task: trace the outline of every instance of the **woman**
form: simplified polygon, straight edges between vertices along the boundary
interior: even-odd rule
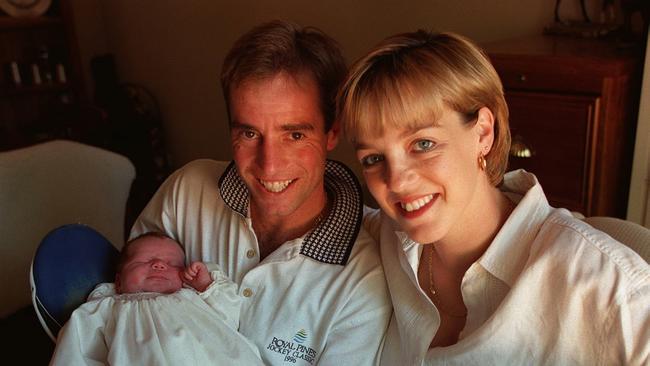
[[[479,48],[463,37],[449,33],[436,34],[422,31],[389,37],[353,66],[339,96],[339,116],[355,149],[368,187],[383,211],[366,216],[366,226],[380,240],[382,260],[395,309],[381,360],[384,365],[416,365],[443,362],[458,364],[648,364],[650,349],[650,268],[635,252],[573,217],[569,211],[550,207],[535,176],[522,170],[504,174],[510,142],[507,109],[499,76]]]

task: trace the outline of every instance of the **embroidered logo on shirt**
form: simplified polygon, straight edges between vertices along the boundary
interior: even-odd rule
[[[291,341],[288,341],[280,338],[274,337],[266,348],[268,350],[284,355],[284,362],[296,364],[299,360],[303,360],[312,365],[313,365],[317,355],[314,349],[302,344],[308,339],[308,334],[306,330],[302,329],[296,332]]]
[[[297,343],[302,344],[307,338],[307,332],[303,329],[301,329],[294,335],[293,340]]]

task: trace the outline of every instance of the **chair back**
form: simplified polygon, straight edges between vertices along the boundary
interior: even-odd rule
[[[29,278],[30,263],[38,244],[48,232],[57,227],[72,223],[83,223],[96,229],[119,249],[123,244],[126,206],[131,186],[135,176],[135,167],[126,157],[107,150],[71,141],[56,140],[24,148],[0,153],[0,291],[2,298],[0,305],[0,319],[30,305]]]
[[[634,222],[612,217],[595,216],[585,218],[584,221],[597,229],[606,233],[613,238],[629,247],[639,254],[646,262],[650,262],[650,229],[649,229]]]
[[[39,245],[32,261],[30,277],[32,300],[35,311],[46,333],[54,340],[62,327],[76,308],[86,301],[87,297],[97,284],[114,281],[115,265],[120,252],[102,235],[90,227],[79,224],[71,224],[57,228],[46,235]]]

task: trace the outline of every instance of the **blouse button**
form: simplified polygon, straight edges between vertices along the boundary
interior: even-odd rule
[[[246,256],[249,258],[253,258],[256,254],[255,250],[251,249],[249,249],[248,251],[247,249]]]
[[[253,291],[249,288],[245,288],[243,291],[243,296],[246,297],[251,297],[253,293]]]

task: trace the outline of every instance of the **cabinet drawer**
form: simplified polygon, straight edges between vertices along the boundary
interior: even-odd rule
[[[510,110],[510,124],[513,141],[509,163],[509,170],[522,168],[536,175],[552,205],[589,214],[591,209],[589,199],[593,185],[593,152],[595,133],[595,113],[600,99],[596,97],[563,94],[543,93],[509,92],[506,97]],[[530,153],[526,154],[524,144]]]
[[[547,91],[565,93],[590,93],[599,94],[602,89],[602,78],[595,78],[590,74],[581,69],[579,64],[571,65],[564,64],[562,68],[558,68],[556,64],[551,60],[547,62],[542,62],[537,59],[527,59],[526,57],[512,58],[502,58],[495,56],[493,59],[494,66],[498,73],[506,90],[539,91]]]

